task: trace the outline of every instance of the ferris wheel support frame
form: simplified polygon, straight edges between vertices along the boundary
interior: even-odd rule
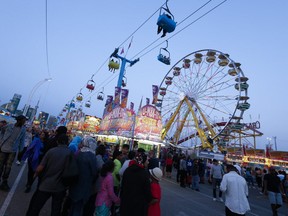
[[[172,124],[173,121],[174,123],[175,118],[179,112],[182,105],[184,101],[183,99],[178,105],[177,109],[175,111],[169,120],[163,128],[161,135],[161,139],[164,140],[164,139]]]
[[[181,123],[177,129],[173,137],[173,140],[175,144],[177,144],[179,140],[180,135],[183,128],[186,120],[189,114],[189,111],[191,110],[187,110],[184,116],[183,120],[181,120]]]

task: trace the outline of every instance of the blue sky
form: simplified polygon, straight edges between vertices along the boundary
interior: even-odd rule
[[[46,61],[45,32],[45,0],[13,0],[0,2],[0,69],[1,73],[0,88],[0,104],[8,102],[15,93],[21,94],[22,98],[19,109],[27,102],[31,89],[40,81],[51,76],[53,81],[40,86],[32,97],[31,105],[35,105],[40,99],[40,111],[46,111],[53,115],[58,115],[67,101],[71,100],[95,73],[94,79],[98,92],[104,85],[104,93],[113,95],[113,89],[117,82],[117,73],[110,78],[116,77],[109,83],[105,82],[112,74],[108,70],[106,60],[112,52],[118,46],[162,5],[165,1],[118,1],[66,0],[60,1],[48,0],[48,45],[50,76],[47,69]],[[272,1],[249,0],[237,1],[227,0],[225,3],[169,40],[169,48],[172,65],[189,53],[203,49],[215,49],[229,54],[233,60],[241,63],[243,72],[249,79],[249,93],[251,107],[245,114],[244,118],[245,122],[260,120],[263,137],[257,139],[257,147],[262,149],[267,142],[267,138],[276,136],[279,150],[288,150],[287,145],[288,141],[286,128],[288,104],[285,100],[286,92],[285,88],[288,81],[285,62],[288,36],[287,15],[288,2],[284,0]],[[158,47],[140,58],[139,62],[132,67],[128,67],[126,71],[129,93],[129,99],[138,107],[141,97],[152,97],[152,84],[160,84],[170,67],[157,61]],[[156,22],[158,13],[133,35],[133,41],[126,58],[139,57],[138,53],[158,38]],[[208,1],[170,0],[169,7],[178,23]],[[96,101],[96,94],[90,96],[84,87],[82,91],[86,100],[91,99],[92,104],[90,109],[83,108],[86,113],[101,116],[103,112],[104,102]],[[209,4],[177,27],[176,32],[195,20],[222,1],[218,0],[212,0]],[[126,54],[130,38],[123,44]]]

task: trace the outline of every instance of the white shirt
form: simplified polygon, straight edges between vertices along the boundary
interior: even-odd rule
[[[122,177],[124,173],[124,171],[128,168],[129,164],[129,162],[132,160],[126,160],[119,171],[119,175]]]
[[[229,208],[232,212],[239,214],[245,214],[248,210],[249,212],[250,208],[249,203],[247,198],[248,194],[248,187],[245,179],[234,171],[230,171],[230,172],[224,175],[220,186],[220,190],[224,192],[225,192],[225,196],[226,198],[225,202],[225,206]]]

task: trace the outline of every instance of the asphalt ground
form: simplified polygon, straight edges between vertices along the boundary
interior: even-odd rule
[[[213,202],[212,191],[212,186],[209,184],[200,184],[200,191],[198,192],[187,187],[183,188],[178,185],[172,175],[172,179],[166,178],[164,177],[160,183],[162,191],[162,195],[161,206],[162,216],[225,216],[225,208],[224,204],[218,200]],[[11,188],[10,192],[6,192],[0,191],[0,216],[24,216],[28,207],[31,198],[36,188],[37,182],[35,182],[30,193],[24,193],[27,176],[27,167],[25,163],[19,166],[14,164],[9,179],[9,184]],[[249,201],[251,210],[245,214],[248,216],[271,216],[272,214],[269,202],[266,196],[260,194],[258,190],[251,188],[249,191]],[[51,203],[49,200],[43,208],[39,216],[50,216],[50,207]],[[279,210],[279,216],[288,216],[288,203],[285,203]]]

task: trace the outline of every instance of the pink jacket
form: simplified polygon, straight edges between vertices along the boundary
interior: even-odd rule
[[[116,204],[120,204],[120,198],[115,195],[114,190],[113,178],[112,173],[108,172],[106,177],[100,177],[101,179],[101,185],[100,190],[97,195],[95,206],[102,206],[104,202],[107,207],[111,207],[113,201]]]

